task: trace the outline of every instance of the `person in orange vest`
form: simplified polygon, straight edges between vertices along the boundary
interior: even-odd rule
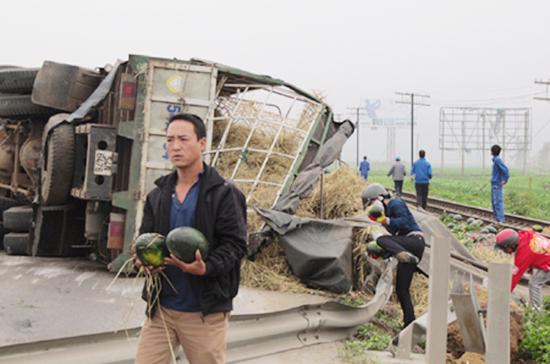
[[[496,235],[496,242],[495,247],[509,254],[515,254],[511,290],[513,290],[519,282],[522,276],[528,269],[532,268],[533,272],[529,284],[529,300],[531,305],[537,310],[541,310],[543,306],[543,295],[542,290],[545,285],[550,279],[550,240],[531,229],[525,229],[517,232],[512,229],[504,229]]]

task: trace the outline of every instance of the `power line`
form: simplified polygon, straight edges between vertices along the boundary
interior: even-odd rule
[[[396,101],[396,103],[407,104],[411,104],[411,172],[414,161],[414,116],[415,96],[421,98],[429,98],[429,95],[425,95],[412,93],[396,92],[396,94],[402,97],[402,101]],[[416,105],[421,106],[429,106],[431,105],[421,102],[416,101]],[[405,101],[403,97],[410,97],[410,101]]]

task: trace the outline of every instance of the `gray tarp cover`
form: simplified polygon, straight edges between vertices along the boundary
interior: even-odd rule
[[[348,121],[342,123],[334,135],[323,144],[312,162],[303,170],[298,174],[289,191],[280,197],[272,209],[289,213],[293,213],[297,210],[300,200],[310,195],[313,189],[320,178],[323,169],[329,166],[339,158],[344,144],[354,131],[354,126]]]
[[[275,210],[260,208],[256,210],[272,230],[278,234],[292,271],[305,284],[312,287],[325,289],[337,293],[343,293],[348,291],[352,288],[353,280],[352,253],[351,253],[353,227],[364,228],[374,224],[365,216],[361,216],[332,220],[323,220],[299,217]],[[445,239],[451,243],[452,252],[468,259],[475,260],[462,245],[434,215],[410,209],[424,233],[426,242],[429,246]],[[429,271],[429,255],[427,251],[419,265],[419,269],[427,275]]]

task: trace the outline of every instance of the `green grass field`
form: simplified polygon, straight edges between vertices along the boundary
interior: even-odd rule
[[[487,208],[491,209],[490,169],[484,174],[481,169],[467,169],[462,176],[459,170],[447,169],[440,173],[434,167],[434,176],[430,184],[430,196],[439,197],[466,204]],[[538,175],[532,174],[522,175],[520,171],[512,170],[509,183],[504,187],[505,203],[505,212],[542,219],[550,221],[550,175]],[[369,175],[369,182],[378,182],[393,188],[393,181],[386,175],[388,168],[374,166],[374,170]],[[414,186],[408,175],[403,189],[408,192],[414,192]]]

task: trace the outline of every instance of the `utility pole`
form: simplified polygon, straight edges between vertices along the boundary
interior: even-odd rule
[[[365,109],[361,107],[349,107],[347,108],[351,111],[355,111],[356,121],[355,127],[356,137],[356,168],[359,168],[360,152],[360,147],[359,149],[360,141],[360,115],[365,115],[360,112]]]
[[[535,100],[550,101],[550,99],[548,96],[548,89],[550,85],[550,80],[545,81],[539,80],[535,80],[535,82],[533,83],[537,84],[546,85],[546,91],[547,97],[534,97]]]
[[[429,95],[424,95],[412,93],[396,92],[396,95],[402,96],[402,101],[396,101],[396,103],[407,104],[411,104],[411,172],[412,170],[412,166],[414,162],[414,108],[415,104],[419,106],[429,106],[431,105],[421,102],[415,102],[415,97],[425,98],[429,98]],[[410,101],[404,100],[404,97],[410,97]]]

